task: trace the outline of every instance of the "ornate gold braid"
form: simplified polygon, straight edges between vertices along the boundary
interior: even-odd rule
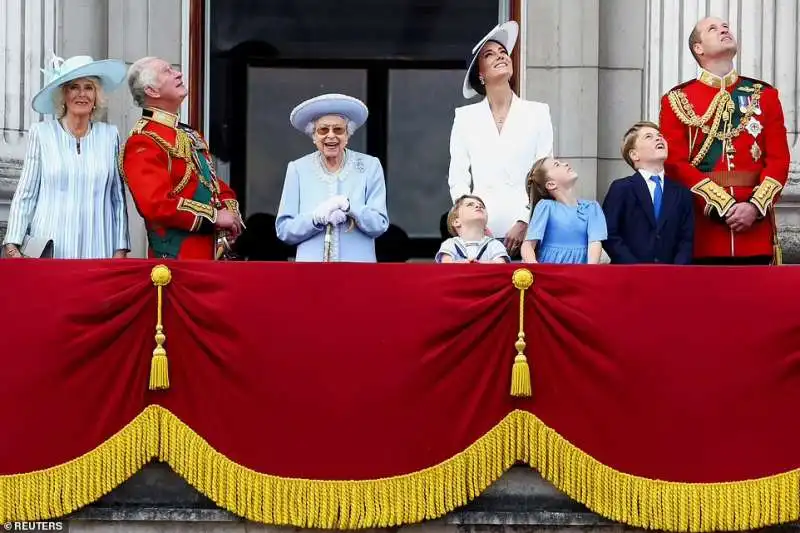
[[[117,159],[118,171],[124,183],[128,186],[128,181],[125,174],[124,169],[124,160],[125,148],[126,144],[122,142],[120,147],[119,154]]]
[[[191,177],[192,171],[196,174],[201,183],[207,187],[212,192],[218,192],[217,187],[206,179],[198,170],[193,160],[193,147],[190,137],[184,132],[177,130],[175,146],[170,145],[167,141],[157,134],[150,131],[142,131],[141,133],[153,139],[170,157],[180,159],[184,161],[186,165],[186,169],[180,181],[170,193],[172,195],[177,195],[185,188]]]
[[[719,140],[723,142],[727,142],[740,135],[753,115],[760,99],[762,84],[753,84],[754,91],[749,104],[737,127],[733,129],[727,128],[725,132],[720,133],[720,122],[724,119],[728,124],[735,105],[729,93],[723,89],[718,92],[702,117],[698,117],[693,106],[683,91],[679,89],[671,91],[668,96],[671,108],[678,118],[684,125],[700,129],[706,136],[703,144],[697,154],[692,160],[691,165],[696,166],[704,159],[714,140]],[[705,125],[713,114],[714,120],[711,126]]]

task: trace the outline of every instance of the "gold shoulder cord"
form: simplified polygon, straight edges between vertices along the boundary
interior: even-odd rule
[[[171,158],[177,158],[183,160],[186,165],[185,171],[180,181],[172,190],[170,194],[174,196],[180,193],[190,181],[192,173],[195,172],[200,182],[213,192],[217,190],[215,186],[206,179],[197,169],[193,159],[193,145],[191,139],[188,134],[179,129],[176,132],[176,137],[175,146],[170,145],[167,141],[157,134],[149,131],[143,131],[142,133],[153,139]]]
[[[754,91],[749,104],[736,128],[732,128],[731,122],[735,106],[730,93],[723,89],[718,92],[702,117],[698,117],[690,101],[681,89],[672,90],[668,95],[671,108],[681,122],[685,125],[703,132],[706,136],[700,149],[690,163],[696,167],[705,157],[714,141],[719,140],[725,144],[727,153],[731,156],[734,152],[731,141],[743,131],[752,117],[760,99],[762,84],[753,84]],[[694,142],[690,139],[690,154],[694,147]],[[724,122],[724,130],[720,132],[721,122]],[[711,125],[706,125],[713,116],[713,121]]]

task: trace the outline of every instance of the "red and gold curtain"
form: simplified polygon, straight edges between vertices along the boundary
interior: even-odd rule
[[[800,270],[793,268],[595,267],[531,265],[535,282],[524,294],[524,340],[532,395],[512,397],[511,386],[520,322],[520,292],[512,282],[515,265],[387,265],[167,262],[171,279],[162,289],[162,318],[166,367],[153,363],[160,296],[151,276],[155,263],[144,261],[8,261],[0,262],[3,287],[0,407],[0,522],[59,517],[100,498],[153,459],[162,460],[220,506],[254,521],[308,528],[386,527],[439,517],[474,498],[515,462],[525,462],[566,493],[604,516],[635,526],[677,531],[750,529],[800,518],[800,428],[793,421],[800,402],[800,315],[791,291],[800,285]]]

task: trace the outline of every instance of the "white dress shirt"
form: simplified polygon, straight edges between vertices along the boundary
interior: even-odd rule
[[[654,176],[659,176],[661,179],[662,194],[664,187],[664,172],[663,170],[656,174],[644,169],[639,169],[638,172],[643,178],[648,188],[652,200],[654,203],[654,197],[656,186],[656,182],[651,178]]]
[[[450,152],[451,156],[448,179],[451,197],[453,201],[465,194],[473,194],[480,197],[485,204],[488,216],[488,227],[494,237],[502,239],[517,221],[529,223],[530,213],[525,186],[527,175],[534,163],[540,158],[553,155],[553,131],[548,104],[524,100],[514,95],[502,131],[498,131],[487,99],[456,109],[450,140]]]

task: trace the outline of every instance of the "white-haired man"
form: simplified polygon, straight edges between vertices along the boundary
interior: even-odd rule
[[[130,68],[128,74],[129,89],[136,105],[142,108],[142,117],[133,129],[125,145],[121,158],[121,168],[137,208],[145,222],[148,238],[148,257],[182,259],[215,259],[241,232],[242,224],[235,193],[223,182],[217,178],[207,144],[199,133],[178,120],[179,109],[188,92],[181,73],[161,58],[146,57],[135,62]]]

